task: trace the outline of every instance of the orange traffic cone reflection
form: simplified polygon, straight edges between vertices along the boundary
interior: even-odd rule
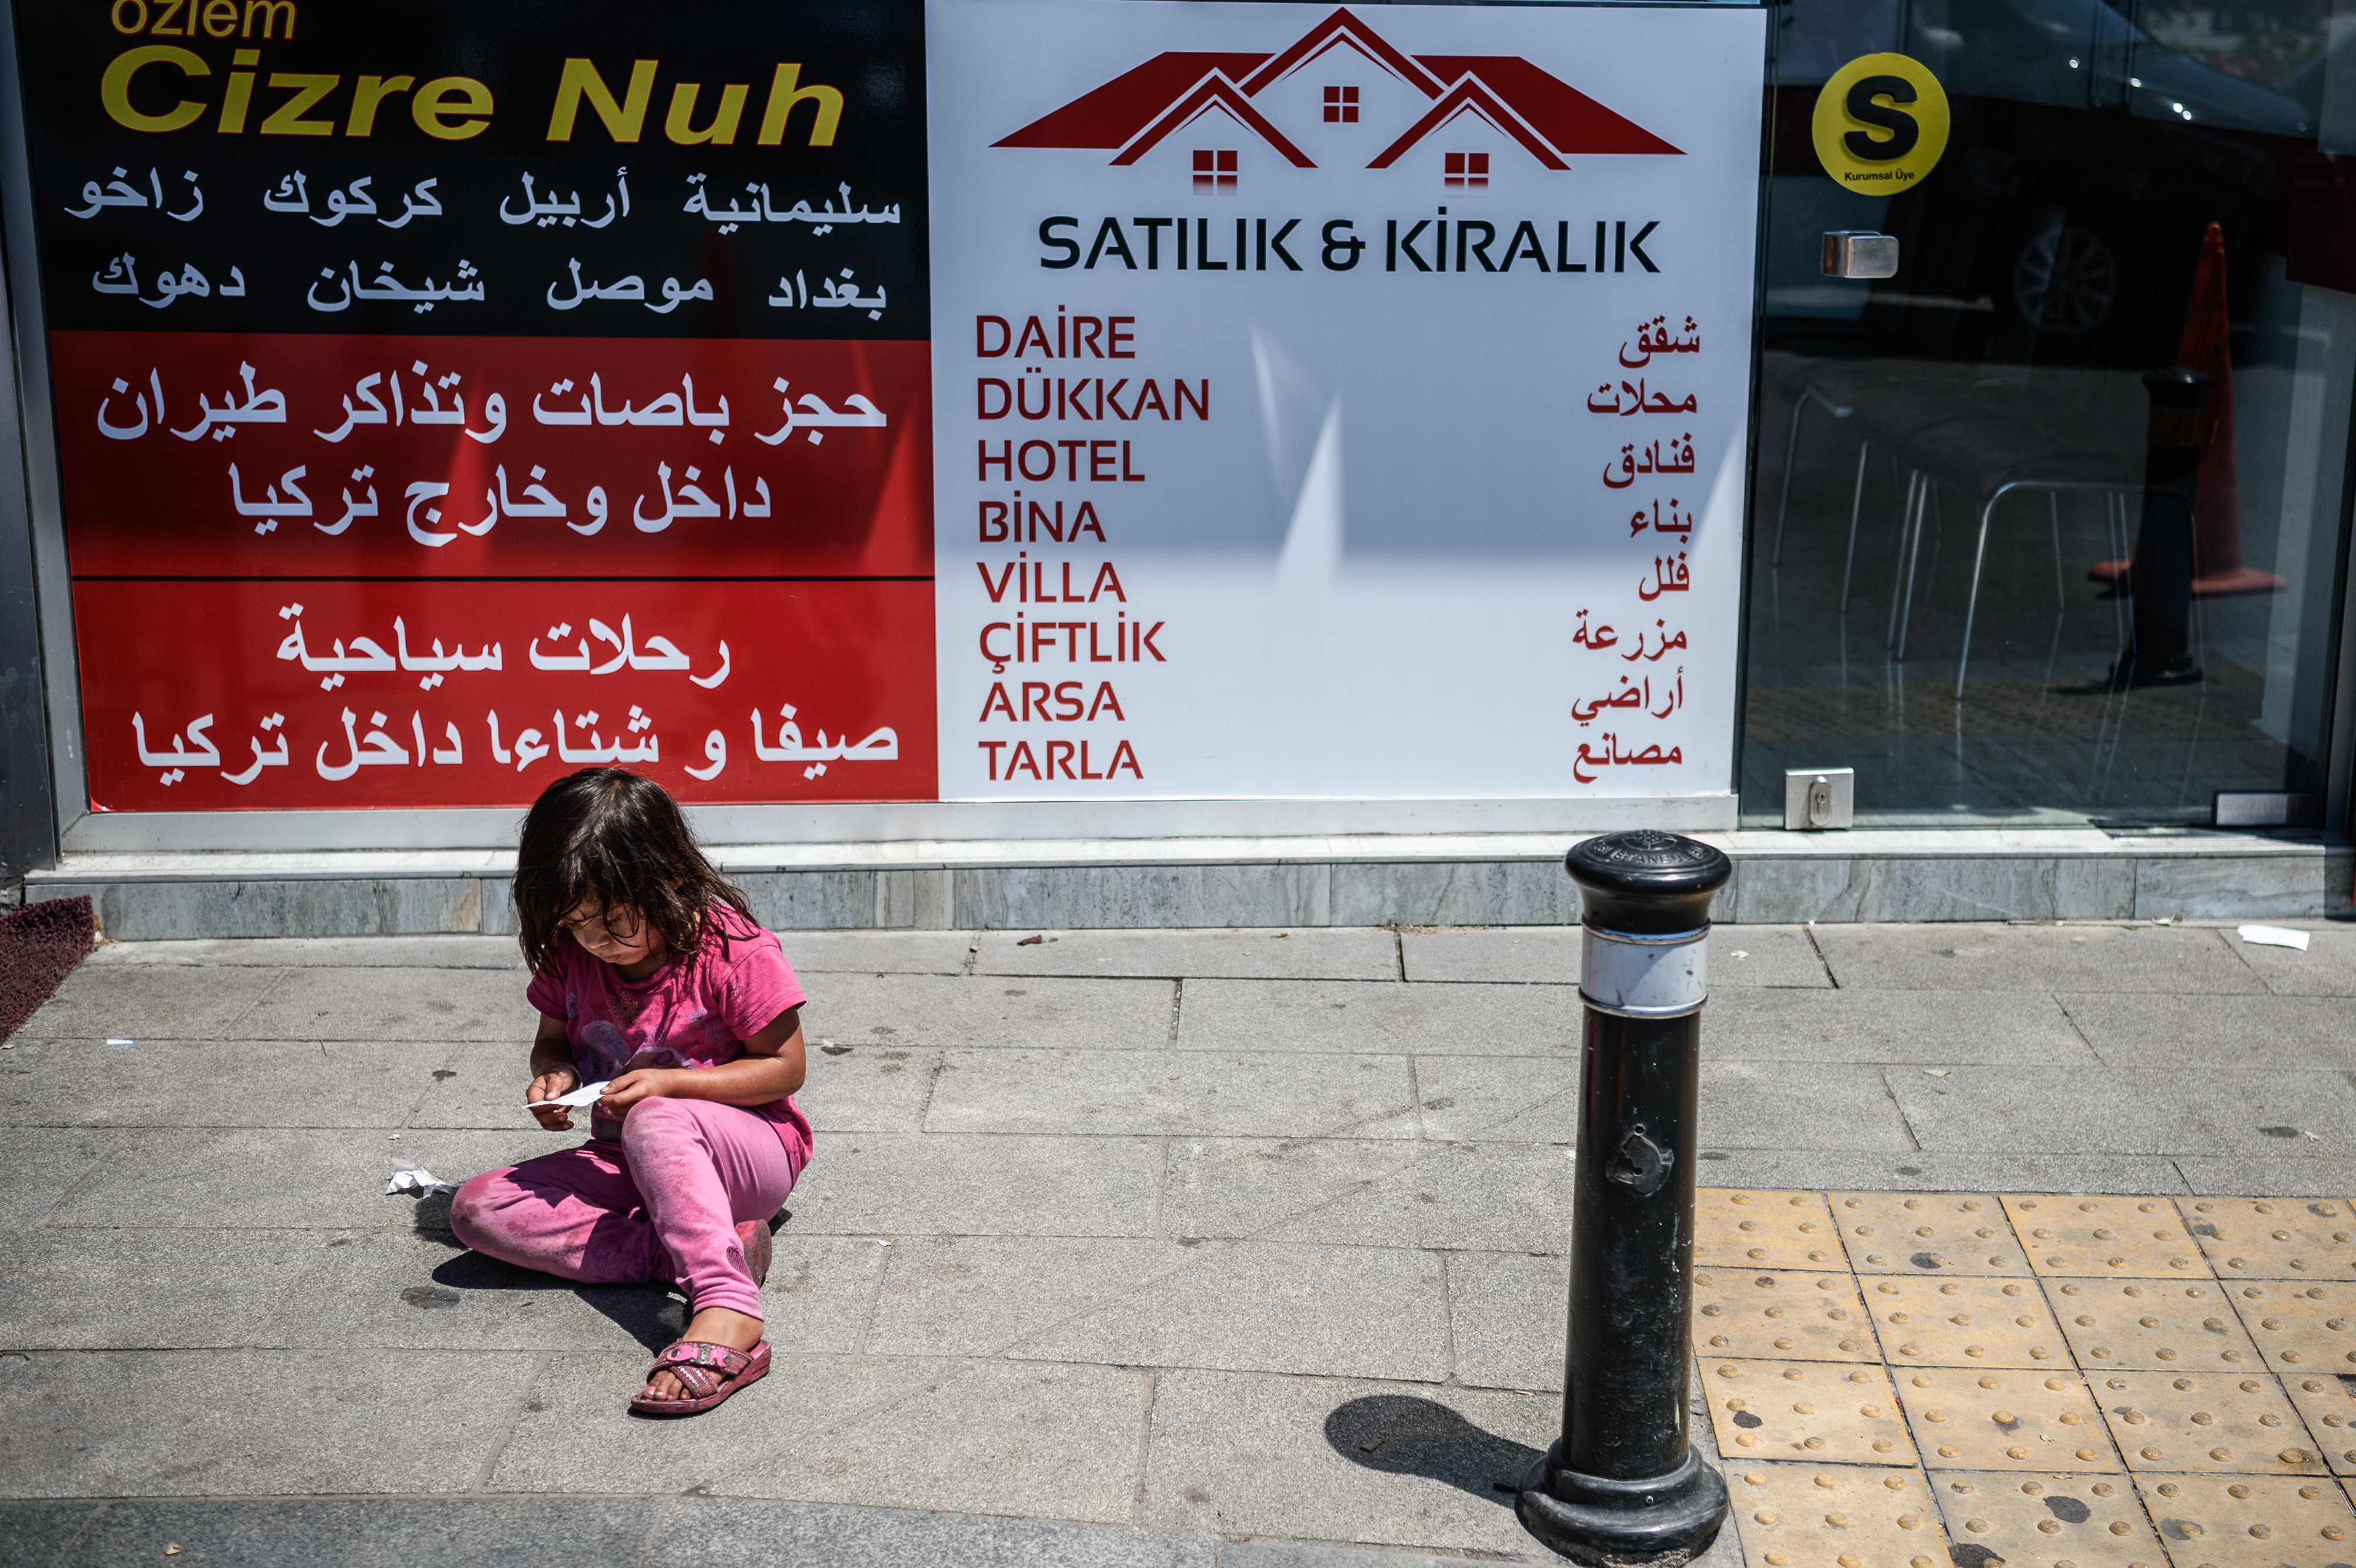
[[[2279,575],[2242,564],[2225,247],[2221,225],[2211,221],[2204,235],[2177,358],[2178,366],[2208,374],[2214,382],[2205,412],[2204,448],[2196,481],[2194,594],[2200,596],[2279,590],[2286,585]],[[2128,572],[2130,562],[2101,562],[2088,575],[2096,581],[2114,581]]]

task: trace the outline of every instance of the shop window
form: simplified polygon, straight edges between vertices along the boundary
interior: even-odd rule
[[[1490,155],[1486,153],[1449,153],[1444,155],[1444,182],[1447,188],[1485,188],[1489,182]]]
[[[1329,86],[1323,88],[1323,122],[1330,124],[1355,124],[1359,122],[1359,88],[1355,86]]]
[[[1237,154],[1236,150],[1210,150],[1199,149],[1193,152],[1193,184],[1196,190],[1229,189],[1237,187]]]

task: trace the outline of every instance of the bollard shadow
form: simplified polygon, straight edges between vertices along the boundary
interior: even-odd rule
[[[433,1285],[412,1286],[401,1294],[411,1305],[456,1305],[467,1292],[547,1292],[572,1294],[637,1339],[651,1356],[684,1334],[688,1317],[684,1301],[665,1287],[654,1285],[580,1285],[469,1251],[461,1251],[432,1270]]]
[[[1350,1400],[1331,1412],[1324,1423],[1324,1436],[1335,1452],[1355,1465],[1388,1474],[1418,1476],[1440,1482],[1509,1509],[1525,1478],[1543,1455],[1539,1450],[1485,1431],[1444,1404],[1422,1397],[1380,1393]]]

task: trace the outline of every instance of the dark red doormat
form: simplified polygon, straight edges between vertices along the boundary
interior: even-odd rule
[[[91,951],[95,929],[92,900],[86,896],[32,903],[0,915],[0,1040],[8,1039],[49,997],[59,986]]]

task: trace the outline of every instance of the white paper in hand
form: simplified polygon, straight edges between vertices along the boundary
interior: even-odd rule
[[[557,1107],[577,1108],[591,1105],[603,1097],[610,1086],[610,1080],[601,1080],[552,1099],[528,1102],[528,1108],[533,1109]]]
[[[2249,924],[2238,927],[2238,935],[2247,943],[2284,947],[2306,952],[2309,946],[2309,933],[2303,930],[2263,925]]]
[[[430,1171],[404,1160],[396,1159],[392,1175],[386,1189],[387,1196],[406,1192],[413,1192],[423,1196],[433,1196],[438,1194],[455,1194],[458,1187],[433,1176]]]

